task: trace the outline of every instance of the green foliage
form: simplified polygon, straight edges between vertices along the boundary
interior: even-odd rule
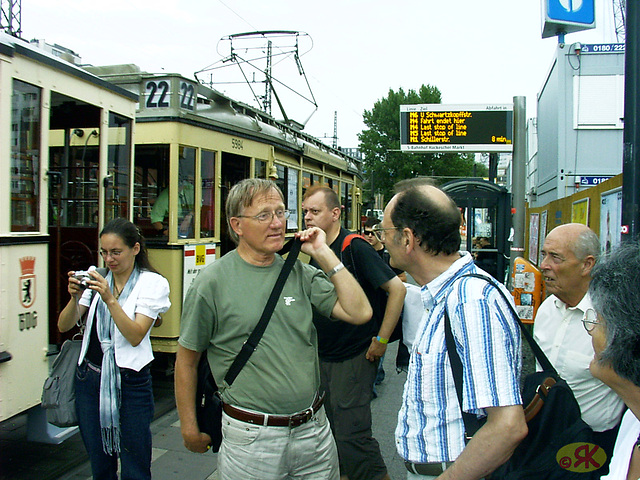
[[[449,177],[470,176],[484,176],[488,173],[485,166],[478,164],[474,175],[474,155],[447,153],[400,153],[400,105],[431,103],[441,103],[441,93],[437,87],[423,84],[418,91],[411,89],[406,92],[401,88],[396,91],[390,89],[386,98],[376,101],[372,109],[364,112],[363,120],[367,128],[358,135],[360,143],[359,147],[364,157],[364,198],[365,202],[371,199],[374,193],[382,193],[386,202],[393,196],[393,185],[398,181],[419,176]],[[445,180],[438,177],[438,181]]]

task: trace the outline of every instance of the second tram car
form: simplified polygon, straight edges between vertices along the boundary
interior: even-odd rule
[[[302,226],[301,199],[306,187],[321,181],[334,189],[341,199],[345,228],[358,228],[360,187],[359,168],[354,159],[251,107],[231,99],[212,89],[177,74],[156,75],[142,72],[134,65],[89,68],[91,72],[140,96],[136,117],[133,221],[139,226],[147,239],[152,263],[170,282],[172,307],[164,316],[162,324],[151,331],[154,351],[174,353],[177,348],[182,299],[200,269],[235,247],[228,236],[224,206],[229,189],[241,179],[251,177],[272,178],[284,193],[286,206],[292,213],[287,222],[287,233],[297,232]]]

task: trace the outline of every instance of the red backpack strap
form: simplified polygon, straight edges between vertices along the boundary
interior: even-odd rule
[[[359,238],[365,241],[367,241],[364,236],[363,236],[359,234],[353,233],[348,235],[344,238],[342,246],[341,251],[344,251],[351,243],[354,238]]]

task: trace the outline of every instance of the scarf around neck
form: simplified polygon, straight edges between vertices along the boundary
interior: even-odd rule
[[[121,396],[121,383],[120,370],[116,363],[114,342],[115,332],[115,324],[106,304],[99,296],[96,314],[97,332],[103,354],[101,367],[99,413],[103,449],[106,454],[111,455],[120,452],[120,428],[119,411]],[[122,306],[126,303],[127,299],[137,282],[140,274],[139,267],[135,266],[117,301]],[[106,279],[112,292],[114,291],[114,280],[112,272],[108,272]]]

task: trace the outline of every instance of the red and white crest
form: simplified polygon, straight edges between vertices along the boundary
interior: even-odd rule
[[[36,287],[35,264],[36,257],[31,256],[27,256],[19,259],[21,271],[22,273],[19,279],[19,295],[20,301],[23,307],[28,308],[35,302]]]

